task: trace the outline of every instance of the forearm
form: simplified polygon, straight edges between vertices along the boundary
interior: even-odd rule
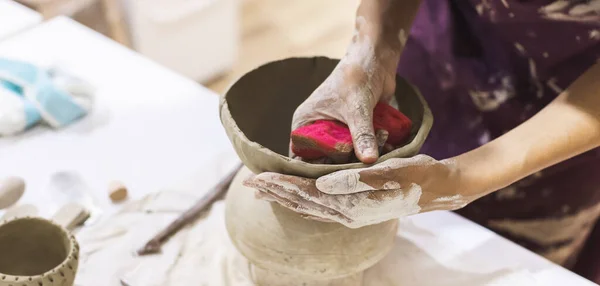
[[[506,186],[540,170],[592,149],[600,145],[600,64],[596,64],[575,82],[557,98],[545,108],[529,120],[495,140],[477,149],[454,158],[458,166],[464,181],[463,188],[466,193],[483,195]]]
[[[407,38],[414,19],[420,4],[421,0],[363,0],[358,8],[356,18],[355,34],[352,40],[352,46],[366,46],[371,45],[377,55],[387,62],[391,61],[395,68]]]

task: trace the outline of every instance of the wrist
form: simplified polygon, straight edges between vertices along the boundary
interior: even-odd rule
[[[513,155],[509,154],[504,154],[492,144],[486,144],[476,149],[452,158],[456,165],[457,171],[460,175],[459,188],[463,195],[478,198],[505,187],[520,179],[520,169],[515,167],[520,165],[517,158]]]
[[[384,42],[375,39],[371,42],[370,38],[368,41],[353,41],[348,47],[344,58],[344,62],[350,65],[359,66],[364,70],[368,70],[380,72],[382,71],[386,73],[386,74],[395,75],[400,56],[401,50]]]
[[[455,162],[458,176],[458,188],[457,192],[464,197],[471,198],[471,201],[475,200],[489,193],[490,186],[488,186],[486,181],[481,179],[482,178],[478,176],[477,172],[471,163],[466,163],[464,157],[461,155],[450,159]]]
[[[368,21],[362,17],[358,17],[356,20],[356,24],[354,36],[352,38],[351,46],[370,46],[379,54],[397,54],[398,58],[404,46],[408,34],[401,30],[389,27],[378,22]]]
[[[363,0],[358,8],[355,28],[357,36],[366,36],[370,38],[379,45],[389,47],[400,54],[405,44],[413,22],[416,16],[421,0]]]

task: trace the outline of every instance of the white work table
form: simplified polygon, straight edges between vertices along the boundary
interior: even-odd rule
[[[200,196],[228,172],[237,160],[218,118],[218,97],[207,89],[168,70],[65,18],[58,18],[0,43],[0,56],[24,60],[43,65],[61,62],[97,87],[97,99],[95,109],[87,118],[67,128],[55,131],[44,127],[37,127],[16,138],[0,140],[0,175],[14,174],[24,177],[29,185],[23,201],[42,205],[53,198],[45,193],[49,179],[57,171],[71,170],[80,173],[102,205],[108,209],[116,209],[108,201],[105,190],[110,180],[119,179],[127,184],[134,199],[152,192],[169,189]],[[585,286],[594,284],[540,257],[457,215],[447,212],[434,212],[402,219],[396,246],[390,256],[392,268],[385,269],[406,276],[415,276],[416,285],[580,285]],[[490,284],[493,278],[507,273],[524,274],[512,276],[503,283]],[[212,211],[223,212],[221,204]]]
[[[12,0],[0,0],[0,41],[5,39],[18,33],[34,26],[42,22],[42,15]]]
[[[138,197],[149,192],[170,188],[193,192],[205,190],[218,181],[219,177],[231,167],[234,152],[220,124],[218,113],[218,97],[211,91],[154,63],[83,26],[67,18],[60,17],[52,20],[0,44],[0,56],[26,61],[45,66],[58,63],[80,77],[90,82],[96,89],[94,110],[79,122],[60,130],[53,130],[48,127],[38,126],[15,138],[0,138],[0,174],[14,174],[24,177],[28,185],[24,201],[34,201],[43,196],[52,175],[61,171],[78,172],[96,194],[96,198],[105,206],[110,206],[106,192],[110,180],[121,180],[129,187],[132,197]]]

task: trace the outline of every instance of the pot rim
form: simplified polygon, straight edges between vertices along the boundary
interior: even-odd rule
[[[62,272],[65,270],[74,272],[72,277],[75,277],[76,270],[78,265],[70,265],[74,261],[78,262],[79,256],[79,246],[75,238],[75,236],[68,231],[62,226],[55,223],[54,221],[39,217],[26,216],[22,217],[14,217],[0,222],[0,229],[6,225],[18,221],[30,220],[31,221],[37,221],[49,224],[60,230],[62,237],[68,239],[70,248],[64,260],[58,265],[52,269],[38,275],[26,276],[5,274],[5,273],[0,272],[0,282],[11,281],[11,280],[17,283],[21,282],[25,283],[43,279],[43,278],[50,279],[51,283],[53,281],[52,276],[61,276],[61,278],[67,276]]]
[[[345,169],[365,168],[382,162],[392,158],[407,157],[398,154],[405,153],[409,150],[414,149],[418,150],[428,136],[434,121],[432,113],[428,104],[417,87],[398,75],[396,76],[396,80],[400,79],[405,81],[414,91],[421,104],[423,111],[421,118],[421,124],[412,140],[408,143],[382,156],[373,164],[365,164],[360,162],[340,164],[314,164],[291,158],[275,152],[259,143],[255,141],[250,140],[239,127],[232,115],[227,102],[227,95],[237,82],[253,72],[271,65],[291,60],[312,60],[323,59],[340,61],[338,59],[321,56],[313,57],[293,57],[276,60],[258,66],[241,76],[229,86],[227,90],[220,99],[219,108],[219,115],[223,125],[228,124],[230,128],[235,132],[232,136],[228,132],[228,136],[231,141],[240,140],[256,149],[260,152],[285,164],[291,164],[303,168],[328,170],[320,173],[326,174]],[[242,155],[241,151],[234,148],[240,157]],[[247,166],[253,170],[253,166]]]

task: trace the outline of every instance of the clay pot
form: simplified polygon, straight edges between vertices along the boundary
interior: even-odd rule
[[[363,271],[376,263],[390,251],[397,232],[398,220],[393,220],[352,230],[338,223],[327,223],[304,219],[296,213],[288,210],[277,204],[255,199],[255,190],[242,186],[242,182],[249,174],[268,171],[314,178],[342,169],[365,167],[360,163],[329,165],[310,164],[287,157],[292,116],[295,110],[325,79],[338,63],[336,59],[320,58],[294,58],[266,64],[240,78],[229,90],[221,101],[221,121],[237,153],[247,168],[242,169],[230,186],[226,200],[226,224],[229,235],[234,245],[249,262],[253,281],[258,285],[295,285],[328,286],[341,285],[348,286],[361,285]],[[409,143],[381,157],[379,161],[397,157],[409,157],[417,154],[430,130],[433,120],[430,110],[418,91],[401,78],[397,78],[396,98],[399,108],[414,122]]]
[[[0,226],[0,286],[39,286],[54,285],[69,286],[73,285],[78,265],[79,246],[75,238],[60,226],[50,221],[40,218],[23,217],[4,221]]]
[[[297,160],[292,160],[288,156],[292,117],[295,110],[328,76],[337,64],[338,60],[321,57],[314,58],[294,58],[268,63],[246,74],[233,84],[221,100],[220,113],[222,123],[239,157],[248,168],[255,173],[268,171],[314,178],[342,169],[366,167],[361,163],[328,165],[324,164],[312,164]],[[392,158],[409,157],[417,154],[430,131],[433,121],[430,109],[418,90],[401,77],[396,77],[397,85],[395,95],[400,110],[413,121],[413,127],[408,144],[380,157],[379,162]]]
[[[251,171],[244,167],[235,178],[230,187],[226,200],[226,226],[231,240],[240,253],[250,261],[251,265],[252,278],[257,285],[281,286],[308,285],[314,286],[327,285],[341,285],[346,286],[361,285],[362,272],[382,259],[391,249],[397,230],[397,220],[390,221],[357,229],[351,229],[337,223],[327,223],[304,219],[296,213],[282,207],[275,203],[259,200],[254,197],[255,190],[242,185],[242,181],[250,175]]]

